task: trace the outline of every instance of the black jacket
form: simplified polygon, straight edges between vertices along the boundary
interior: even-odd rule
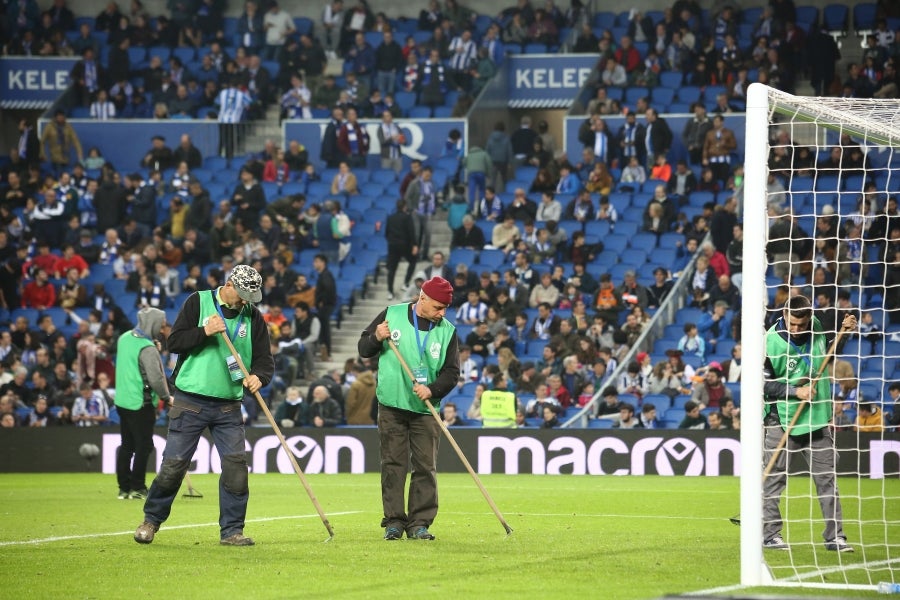
[[[200,311],[200,300],[197,292],[188,297],[178,314],[167,339],[168,351],[179,354],[179,358],[171,379],[175,380],[185,358],[194,350],[206,344],[218,343],[215,339],[207,336],[203,328],[198,326]],[[274,373],[274,360],[271,353],[268,327],[262,315],[256,307],[251,305],[249,309],[251,324],[252,358],[249,365],[245,365],[250,373],[258,377],[264,387],[270,382]],[[234,318],[238,312],[221,305],[225,318]]]

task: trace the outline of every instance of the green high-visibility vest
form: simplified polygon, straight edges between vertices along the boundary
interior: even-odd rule
[[[481,399],[481,411],[484,428],[516,428],[516,398],[513,392],[493,390],[483,392]]]
[[[202,345],[190,351],[181,365],[175,381],[176,386],[183,391],[230,401],[242,400],[243,394],[242,380],[232,382],[225,358],[232,355],[222,337],[217,334],[207,339]],[[225,318],[226,330],[248,371],[251,367],[252,355],[252,340],[250,306],[245,306],[241,313],[234,318]],[[202,328],[212,316],[218,314],[213,299],[213,291],[199,291],[198,295],[200,300],[200,312],[197,325]]]
[[[814,316],[810,325],[812,333],[808,342],[801,347],[788,342],[778,333],[778,322],[766,332],[766,354],[773,368],[776,381],[796,386],[802,386],[815,377],[827,353],[825,336],[820,323]],[[831,393],[830,374],[827,368],[818,380],[814,397],[804,410],[791,432],[791,436],[807,434],[827,426],[833,416],[833,401]],[[795,397],[767,398],[768,405],[774,405],[780,420],[782,428],[786,430],[802,402]],[[771,406],[766,406],[763,410],[768,411]]]
[[[426,369],[427,383],[432,383],[445,362],[447,349],[455,334],[455,326],[445,319],[433,326],[429,332],[420,331],[418,343],[415,328],[408,320],[409,304],[405,303],[389,306],[385,315],[391,331],[391,337],[410,369],[414,370],[421,366]],[[379,403],[391,407],[423,414],[429,414],[428,406],[412,392],[413,383],[400,364],[394,352],[386,348],[379,357],[376,393]],[[440,402],[440,398],[433,398],[432,403],[436,409]],[[420,348],[419,343],[424,344],[424,349]]]
[[[130,410],[140,410],[144,404],[145,383],[141,375],[139,364],[139,354],[145,348],[155,343],[147,337],[135,334],[132,329],[122,334],[117,341],[117,355],[115,373],[116,394],[115,399],[115,406]],[[150,389],[151,401],[155,404],[157,395]]]

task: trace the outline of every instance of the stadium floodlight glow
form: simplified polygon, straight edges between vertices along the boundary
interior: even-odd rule
[[[817,290],[834,289],[834,298],[853,305],[837,307],[853,311],[864,325],[868,318],[882,328],[874,337],[852,336],[836,357],[833,369],[842,368],[843,394],[835,404],[840,416],[845,400],[874,402],[879,410],[892,407],[886,384],[900,377],[900,343],[891,340],[890,333],[900,329],[900,255],[886,257],[891,228],[900,227],[900,220],[880,230],[873,225],[884,212],[887,198],[900,192],[900,105],[897,100],[798,97],[755,83],[748,88],[743,206],[744,243],[742,323],[741,440],[741,585],[748,586],[768,585],[874,591],[879,581],[900,582],[900,479],[895,456],[900,453],[900,435],[878,429],[860,433],[843,421],[843,439],[855,440],[855,447],[843,444],[834,451],[857,454],[854,469],[837,471],[837,484],[843,508],[843,529],[855,553],[828,551],[822,538],[823,518],[809,468],[803,460],[791,461],[798,452],[787,445],[788,479],[780,504],[784,520],[783,535],[789,551],[763,550],[762,478],[763,474],[763,376],[764,367],[766,306],[781,311],[774,303],[776,291],[790,295],[797,286],[815,302]],[[792,213],[787,235],[769,227],[783,211]],[[833,274],[836,280],[832,289],[813,277]],[[833,337],[842,323],[839,315],[828,326]],[[862,492],[874,483],[880,493]],[[867,234],[855,237],[857,226]],[[886,448],[891,448],[891,459],[885,460]],[[862,199],[873,205],[870,213]]]

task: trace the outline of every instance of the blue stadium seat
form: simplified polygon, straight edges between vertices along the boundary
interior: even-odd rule
[[[164,46],[151,46],[147,51],[147,56],[146,60],[150,60],[155,57],[159,57],[163,63],[163,68],[167,70],[168,66],[166,63],[168,59],[171,54],[171,48]]]
[[[308,34],[312,33],[314,28],[314,24],[312,20],[306,17],[295,17],[293,20],[298,35]]]
[[[699,87],[693,86],[683,86],[678,89],[677,96],[678,101],[683,103],[690,104],[699,101],[701,96],[701,91]]]
[[[659,107],[667,107],[671,104],[674,98],[675,90],[667,87],[658,87],[653,89],[652,94],[652,104],[661,112],[667,112]]]
[[[542,54],[547,53],[547,45],[539,43],[529,43],[524,45],[524,54]]]
[[[195,48],[191,47],[177,47],[172,50],[172,56],[179,58],[185,66],[194,61],[197,55]]]
[[[863,32],[872,31],[875,27],[875,2],[863,2],[853,6],[853,27],[856,31],[857,36]]]
[[[598,419],[590,419],[588,422],[588,429],[609,429],[613,428],[615,421],[611,419],[596,418]]]
[[[848,22],[849,10],[847,6],[842,4],[828,4],[823,11],[823,22],[826,29],[830,32],[838,32],[846,36],[848,30]]]
[[[438,106],[434,108],[433,114],[433,118],[438,119],[438,118],[443,119],[451,118],[453,110],[453,106]]]
[[[498,269],[506,262],[506,256],[501,249],[483,249],[479,255],[479,264],[484,268],[494,270]]]
[[[819,8],[815,6],[807,5],[796,7],[796,17],[798,26],[803,23],[814,25],[818,23],[819,19]],[[803,29],[808,33],[810,29]],[[753,82],[755,79],[751,79]]]
[[[660,87],[667,88],[674,90],[678,89],[682,85],[683,76],[681,72],[675,71],[664,71],[660,73],[659,79]],[[656,91],[654,89],[654,97]]]
[[[646,87],[629,87],[625,89],[624,103],[629,106],[634,106],[641,97],[650,97],[650,90]]]
[[[427,119],[431,118],[432,112],[431,107],[425,106],[414,106],[408,110],[408,117],[411,119]]]
[[[604,11],[594,13],[591,23],[593,28],[610,29],[614,27],[616,23],[616,14],[612,12]]]

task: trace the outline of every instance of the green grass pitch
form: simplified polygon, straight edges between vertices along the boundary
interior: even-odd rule
[[[731,477],[660,477],[486,476],[482,480],[514,531],[509,538],[467,474],[439,474],[440,512],[432,530],[438,540],[383,542],[378,475],[316,475],[308,478],[336,533],[332,542],[322,543],[328,535],[296,475],[250,475],[251,495],[245,532],[258,542],[252,549],[218,546],[218,479],[216,475],[193,476],[193,486],[204,494],[203,499],[176,499],[171,517],[150,546],[135,544],[131,534],[142,518],[142,501],[117,501],[114,476],[94,474],[0,475],[0,558],[0,598],[402,598],[423,596],[465,598],[647,598],[732,585],[739,582],[739,529],[727,521],[738,509],[739,479]],[[877,510],[895,523],[900,522],[900,506],[879,504],[882,485],[889,486],[886,496],[897,497],[900,481],[857,483],[850,480],[841,483],[847,518],[859,515],[858,490],[869,496],[861,510]],[[817,552],[819,568],[884,559],[883,550],[851,555]],[[813,553],[802,545],[821,530],[819,519],[813,524],[787,531],[789,541],[798,542],[797,559],[810,560]],[[896,523],[889,532],[881,524],[873,534],[900,541]],[[840,594],[792,589],[778,593],[819,597]],[[787,564],[788,553],[776,553],[769,564]],[[864,570],[851,568],[849,576],[864,584]],[[858,542],[859,528],[847,530],[852,542]],[[863,597],[877,594],[853,592],[843,596]],[[900,565],[893,562],[894,578],[900,577]],[[799,504],[793,508],[800,514],[810,509]]]

